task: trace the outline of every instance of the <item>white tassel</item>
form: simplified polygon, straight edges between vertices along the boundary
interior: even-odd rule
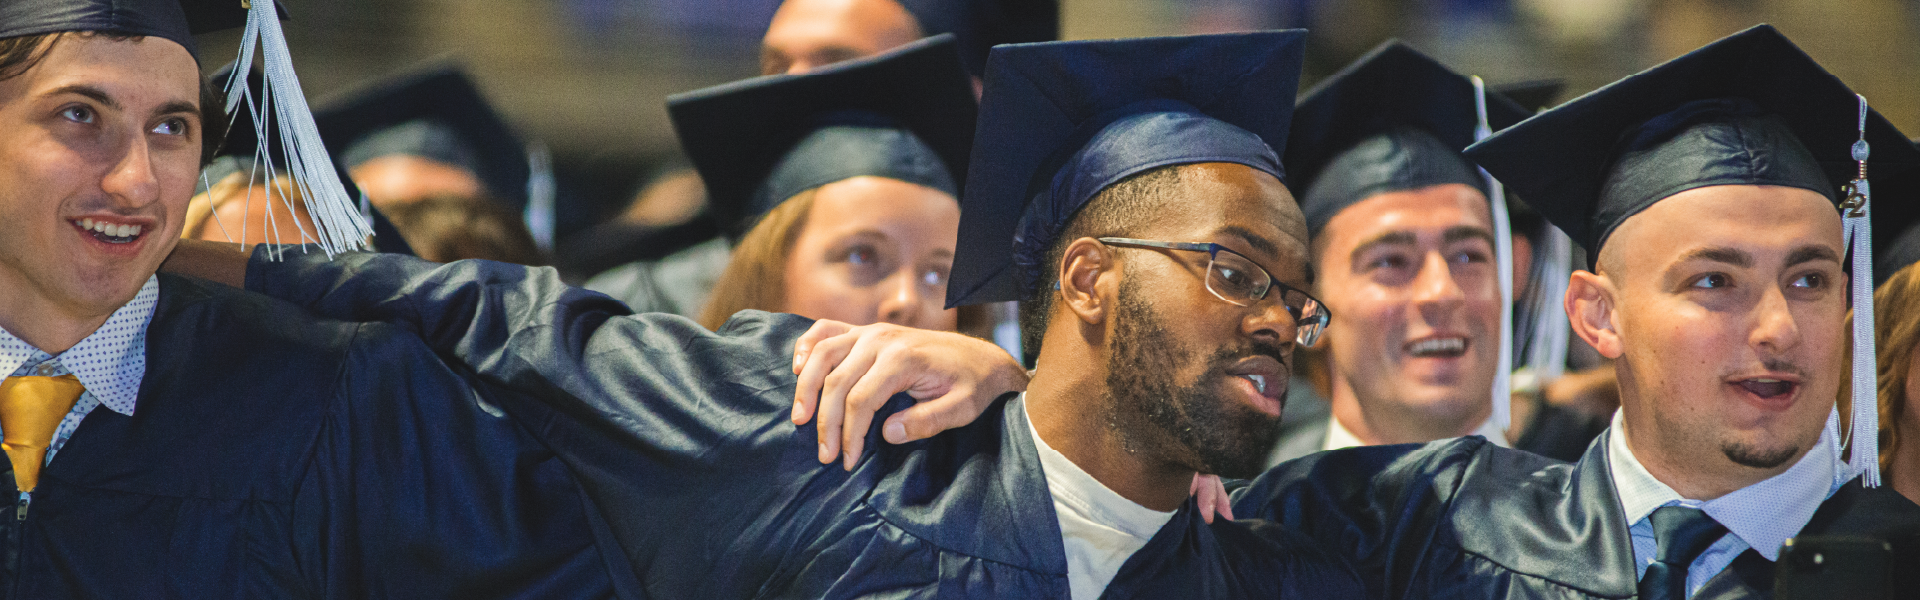
[[[342,185],[321,139],[294,69],[274,1],[252,2],[233,78],[227,84],[226,109],[233,115],[243,102],[253,119],[260,150],[254,170],[263,171],[269,186],[269,197],[279,194],[292,214],[291,199],[276,192],[274,158],[278,158],[301,196],[315,227],[311,233],[302,225],[300,242],[315,242],[329,255],[368,248],[367,239],[373,233]],[[246,74],[253,61],[257,44],[263,58],[265,72],[257,106],[250,92]],[[281,156],[273,157],[267,135],[270,128],[278,129]],[[271,226],[272,211],[268,211],[268,243],[280,243]]]
[[[1850,283],[1853,311],[1853,320],[1851,416],[1847,440],[1836,439],[1842,446],[1851,441],[1851,456],[1847,463],[1867,488],[1880,486],[1878,463],[1878,406],[1871,222],[1871,196],[1866,167],[1871,148],[1864,139],[1868,105],[1864,97],[1859,96],[1859,121],[1860,139],[1852,147],[1853,158],[1861,165],[1858,177],[1849,184],[1849,193],[1841,208],[1852,254],[1852,276]]]
[[[551,162],[551,153],[544,143],[536,141],[527,146],[530,174],[527,185],[527,203],[523,218],[537,247],[544,252],[553,250],[556,221],[555,211],[556,195],[556,185]]]
[[[1527,364],[1527,369],[1541,386],[1563,376],[1570,340],[1570,323],[1563,307],[1563,302],[1571,271],[1571,240],[1562,230],[1549,224],[1543,233],[1538,272],[1539,278],[1534,281],[1534,295],[1531,309],[1534,313]]]
[[[1486,181],[1494,227],[1495,261],[1497,268],[1500,299],[1500,326],[1497,365],[1491,396],[1494,425],[1503,431],[1511,429],[1511,383],[1513,356],[1513,274],[1511,227],[1502,184],[1483,169],[1479,171]],[[1472,81],[1475,89],[1477,118],[1475,141],[1483,140],[1492,134],[1487,116],[1485,84],[1479,76],[1473,76]]]

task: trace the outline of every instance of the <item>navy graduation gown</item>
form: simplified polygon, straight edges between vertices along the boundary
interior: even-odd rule
[[[472,260],[440,266],[399,256],[356,254],[329,261],[296,258],[285,263],[252,262],[247,286],[340,319],[393,321],[415,329],[428,344],[473,366],[481,377],[519,393],[503,408],[562,456],[580,477],[647,597],[669,598],[1064,598],[1069,594],[1063,544],[1036,450],[1017,399],[1002,398],[977,422],[919,442],[896,446],[880,441],[878,424],[913,400],[895,396],[876,416],[863,456],[851,472],[817,462],[816,428],[791,424],[791,347],[810,322],[790,315],[744,312],[715,333],[672,315],[629,315],[625,306],[599,294],[562,285],[552,271]],[[1359,597],[1360,584],[1344,562],[1274,525],[1199,524],[1190,502],[1122,571],[1105,597]]]
[[[1283,463],[1233,493],[1236,516],[1272,519],[1292,526],[1351,560],[1377,598],[1632,598],[1637,578],[1629,533],[1607,466],[1607,435],[1601,434],[1578,463],[1568,464],[1497,446],[1476,435],[1421,445],[1378,446],[1327,451]],[[1920,534],[1920,508],[1889,488],[1863,488],[1856,480],[1843,486],[1820,507],[1800,535],[1849,535],[1895,539]],[[1693,600],[1725,600],[1772,597],[1773,564],[1750,549],[1703,587]]]
[[[580,490],[562,464],[509,419],[490,415],[480,402],[499,402],[443,363],[416,338],[391,325],[325,322],[282,302],[209,283],[162,274],[157,308],[147,331],[147,367],[134,416],[93,410],[43,472],[23,519],[11,510],[0,522],[7,548],[0,594],[10,598],[586,598],[612,595],[606,564],[591,535]]]

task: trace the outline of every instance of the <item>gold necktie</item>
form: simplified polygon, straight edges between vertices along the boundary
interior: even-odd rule
[[[36,487],[38,475],[57,427],[86,389],[72,374],[58,377],[38,376],[14,376],[0,382],[0,433],[4,436],[0,444],[12,465],[17,489],[24,492],[31,491]]]

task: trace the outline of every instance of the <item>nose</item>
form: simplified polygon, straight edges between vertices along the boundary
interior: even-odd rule
[[[1295,342],[1298,331],[1298,324],[1279,296],[1277,289],[1261,301],[1253,305],[1250,313],[1243,321],[1243,333],[1269,343],[1281,345],[1290,349]]]
[[[1759,301],[1755,309],[1754,327],[1750,333],[1750,345],[1761,351],[1763,356],[1777,355],[1796,346],[1802,339],[1789,302],[1784,296],[1784,292],[1775,286],[1768,286]]]
[[[152,156],[147,139],[141,132],[136,131],[126,143],[119,159],[101,180],[102,191],[113,200],[115,208],[142,208],[158,200],[160,185],[152,161]]]
[[[882,296],[877,312],[881,322],[917,328],[924,296],[912,269],[904,269],[891,276],[882,286]]]
[[[1422,266],[1413,283],[1413,303],[1422,316],[1430,323],[1441,323],[1464,303],[1465,295],[1452,273],[1450,267],[1442,254],[1438,252],[1428,252],[1423,261]]]

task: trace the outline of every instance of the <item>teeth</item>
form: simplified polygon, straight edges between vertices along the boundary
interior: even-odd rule
[[[1259,393],[1265,394],[1267,387],[1267,378],[1263,375],[1244,375],[1243,377],[1247,379],[1254,384]]]
[[[1416,342],[1410,346],[1409,353],[1416,355],[1423,355],[1427,354],[1461,352],[1465,350],[1465,340],[1461,338],[1437,338]]]
[[[96,221],[90,218],[84,218],[79,223],[82,229],[96,232],[102,235],[110,237],[129,237],[136,236],[142,231],[142,226],[130,224],[114,224],[103,221]]]
[[[1752,381],[1765,384],[1778,383],[1782,380],[1761,378],[1758,378]]]

